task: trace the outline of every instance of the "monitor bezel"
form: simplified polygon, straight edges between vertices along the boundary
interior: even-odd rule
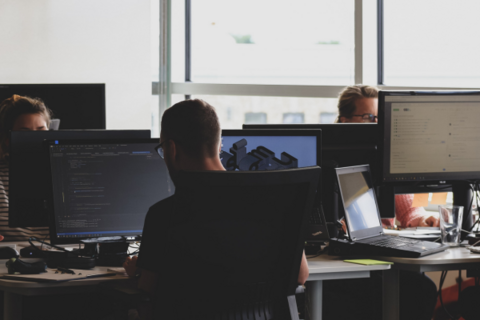
[[[49,169],[49,177],[52,178],[52,165],[50,161],[50,146],[54,145],[77,144],[100,144],[137,143],[146,143],[159,144],[159,139],[153,139],[117,139],[87,140],[46,140],[44,146],[47,151],[45,154],[48,158],[50,164]],[[49,200],[48,208],[50,239],[52,244],[77,244],[83,242],[81,241],[92,237],[59,238],[57,234],[55,219],[54,204],[54,191],[53,182],[50,180],[51,192],[51,196]],[[143,227],[142,229],[142,233],[135,235],[129,235],[125,238],[132,239],[138,239],[143,234]],[[153,149],[152,151],[160,158],[160,156]]]
[[[480,180],[480,172],[446,172],[424,173],[398,174],[392,174],[389,172],[390,162],[389,149],[390,143],[389,139],[390,132],[387,133],[391,124],[386,122],[388,114],[385,105],[385,98],[391,96],[442,96],[465,95],[480,95],[480,91],[468,91],[464,90],[452,91],[448,90],[430,91],[387,90],[379,90],[378,113],[378,118],[379,132],[381,136],[379,140],[379,160],[380,168],[379,172],[383,183],[388,184],[402,185],[413,184],[433,183],[438,184],[447,184],[458,181]]]

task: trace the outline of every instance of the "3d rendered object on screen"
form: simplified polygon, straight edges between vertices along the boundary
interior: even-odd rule
[[[280,159],[276,158],[274,152],[263,146],[259,146],[251,151],[247,153],[247,149],[246,147],[248,143],[246,139],[241,139],[233,144],[229,151],[230,153],[222,150],[222,152],[220,156],[222,164],[227,171],[232,171],[236,170],[243,171],[272,170],[276,170],[294,168],[298,168],[298,159],[283,151]]]

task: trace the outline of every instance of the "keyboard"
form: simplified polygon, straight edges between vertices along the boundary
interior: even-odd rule
[[[446,250],[448,246],[434,242],[424,241],[402,237],[386,235],[381,235],[373,237],[354,241],[357,248],[353,249],[356,253],[361,254],[382,255],[386,256],[409,257],[419,257]]]
[[[368,243],[371,245],[388,248],[397,248],[408,245],[414,245],[420,243],[420,241],[418,240],[411,239],[393,236],[387,236],[383,237],[376,237],[370,242],[364,241],[364,243]]]

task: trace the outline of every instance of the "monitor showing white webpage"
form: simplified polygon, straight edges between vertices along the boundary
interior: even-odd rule
[[[384,180],[391,181],[433,180],[437,179],[460,180],[473,177],[472,173],[480,173],[480,93],[475,94],[458,92],[452,93],[436,92],[399,95],[392,95],[386,92],[380,101],[383,126],[384,144],[383,156],[384,164]]]

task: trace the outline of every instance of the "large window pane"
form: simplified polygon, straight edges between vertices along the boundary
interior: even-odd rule
[[[478,35],[480,30],[480,20],[478,16],[480,9],[480,0],[470,0],[455,1],[447,0],[405,0],[399,1],[385,0],[384,32],[385,46],[385,85],[476,87],[480,86],[480,43]]]
[[[337,106],[337,99],[331,98],[304,98],[282,97],[268,97],[234,96],[199,95],[194,95],[192,99],[200,99],[204,100],[215,107],[223,129],[241,129],[244,123],[256,124],[307,123],[320,123],[321,119],[327,120],[329,124],[336,120],[332,117],[322,117],[322,113],[336,114]],[[172,95],[172,104],[184,100],[184,95]]]
[[[208,83],[282,84],[352,84],[354,80],[354,0],[298,0],[293,2],[289,0],[203,0],[192,2],[192,81]],[[181,74],[181,65],[173,61],[181,61],[181,56],[172,56],[172,70],[174,82]],[[180,53],[182,45],[181,40],[172,38],[172,51]],[[172,35],[179,36],[180,25],[172,25]],[[183,19],[181,9],[171,13],[179,19]]]

